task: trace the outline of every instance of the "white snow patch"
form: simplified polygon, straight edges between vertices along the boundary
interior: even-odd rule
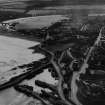
[[[36,85],[35,84],[35,80],[40,80],[40,81],[48,83],[48,84],[57,85],[58,81],[59,80],[56,80],[52,77],[50,71],[49,73],[48,69],[45,69],[44,72],[38,75],[34,78],[33,79],[24,81],[22,84],[28,85],[33,87],[35,89],[33,90],[39,93],[42,92],[40,91],[44,89],[40,87]],[[50,91],[49,89],[45,89],[43,90]]]
[[[16,30],[21,29],[41,29],[45,27],[48,27],[55,23],[65,19],[70,19],[65,16],[61,15],[49,15],[47,16],[43,16],[29,17],[24,18],[14,19],[2,22],[5,23],[11,23],[18,22],[20,23],[15,26]]]

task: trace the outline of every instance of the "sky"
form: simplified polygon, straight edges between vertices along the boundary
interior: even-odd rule
[[[0,0],[0,2],[13,2],[20,1],[18,2],[27,1],[36,1],[34,2],[41,1],[39,2],[43,1],[47,2],[45,1],[55,1],[55,2],[60,4],[61,3],[67,4],[65,3],[73,4],[71,3],[76,4],[74,3],[79,4],[89,4],[87,3],[92,4],[100,4],[105,3],[105,0]]]
[[[12,9],[23,9],[27,11],[37,8],[41,8],[48,7],[57,6],[72,5],[82,5],[80,4],[85,5],[99,5],[103,4],[101,5],[105,4],[105,0],[0,0],[0,8],[5,8],[9,9],[7,8]]]

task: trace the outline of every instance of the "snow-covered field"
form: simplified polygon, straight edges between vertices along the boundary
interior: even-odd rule
[[[38,44],[40,43],[36,42],[35,42],[21,39],[9,37],[4,36],[0,36],[0,73],[2,76],[2,73],[7,71],[16,66],[24,64],[27,64],[33,61],[37,61],[36,60],[44,58],[46,56],[39,54],[32,54],[33,50],[29,50],[28,48]],[[30,98],[29,98],[21,93],[16,92],[13,88],[10,88],[6,90],[0,92],[0,105],[27,105],[25,104],[29,101],[34,99]],[[52,78],[50,72],[49,74],[48,70],[44,70],[46,71],[44,72],[35,78],[34,78],[30,81],[25,81],[22,83],[27,84],[33,86],[34,86],[34,90],[39,91],[40,91],[40,88],[35,86],[34,84],[36,79],[40,80],[45,81],[48,83],[54,83],[54,79]]]

